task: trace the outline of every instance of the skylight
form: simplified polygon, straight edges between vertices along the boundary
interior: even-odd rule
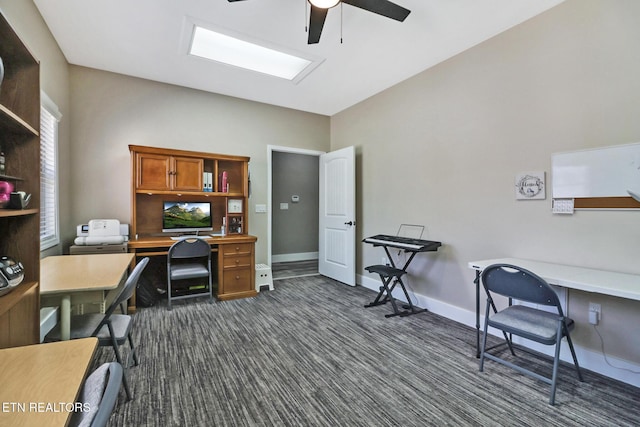
[[[189,54],[212,60],[226,64],[278,77],[289,80],[293,80],[312,63],[312,61],[276,50],[245,41],[195,25]]]

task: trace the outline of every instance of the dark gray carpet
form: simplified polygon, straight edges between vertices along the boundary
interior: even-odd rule
[[[555,407],[547,405],[549,386],[490,361],[480,374],[475,356],[475,330],[430,313],[424,313],[404,318],[384,318],[391,309],[388,305],[364,309],[363,305],[375,298],[375,293],[362,287],[352,288],[319,276],[278,281],[275,291],[265,291],[253,298],[209,304],[198,299],[181,302],[169,313],[163,305],[140,309],[135,316],[135,333],[141,364],[127,370],[135,400],[125,403],[122,392],[110,426],[333,426],[550,426],[626,426],[639,425],[638,406],[640,390],[589,372],[584,372],[586,382],[579,383],[572,367],[562,365]],[[114,358],[112,349],[99,349],[97,364]],[[519,352],[543,371],[550,370],[546,362]]]
[[[274,280],[315,275],[319,274],[318,271],[318,259],[313,260],[272,263],[272,275]]]

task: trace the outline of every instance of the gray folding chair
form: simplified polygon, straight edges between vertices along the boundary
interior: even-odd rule
[[[583,380],[569,332],[574,327],[574,321],[564,315],[558,296],[551,286],[543,279],[531,272],[520,267],[508,264],[495,264],[484,268],[481,277],[487,296],[484,330],[481,351],[479,370],[483,371],[485,358],[495,361],[551,385],[549,404],[554,405],[561,343],[563,336],[567,339],[579,380]],[[503,331],[512,354],[515,355],[511,341],[512,334],[546,345],[555,345],[555,351],[551,378],[546,377],[487,352],[487,331],[490,326]],[[509,298],[509,307],[499,311],[495,309],[493,294],[505,296]],[[540,305],[555,307],[554,313],[523,305],[512,305],[513,299]]]
[[[135,365],[139,363],[131,334],[132,322],[132,317],[126,314],[126,302],[132,296],[142,272],[148,263],[150,258],[144,257],[135,267],[128,277],[122,290],[104,314],[94,313],[72,316],[70,330],[70,339],[74,339],[90,337],[97,337],[99,346],[112,346],[118,363],[127,368],[129,364],[129,357],[124,364],[118,348],[128,341],[131,349],[129,356],[133,358]],[[60,325],[58,324],[45,336],[45,341],[60,341]],[[132,399],[126,376],[123,374],[123,381],[128,400]],[[119,306],[122,314],[114,314],[114,312]]]
[[[121,365],[116,362],[112,362],[103,364],[87,377],[80,395],[78,401],[83,404],[82,410],[74,412],[69,423],[71,427],[104,427],[106,426],[116,404],[123,377],[123,370]]]
[[[204,295],[208,295],[210,301],[213,301],[211,264],[211,247],[206,241],[196,238],[189,238],[175,243],[170,247],[167,257],[167,276],[168,310],[172,309],[172,301],[187,298],[200,297]],[[209,292],[203,292],[199,289],[194,291],[187,290],[182,294],[178,296],[179,289],[175,287],[175,282],[185,280],[194,279],[196,278],[207,278],[208,282],[206,286]]]

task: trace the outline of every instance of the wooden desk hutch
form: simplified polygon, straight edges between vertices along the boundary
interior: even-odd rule
[[[246,234],[248,227],[248,198],[249,192],[248,157],[213,154],[209,153],[130,145],[132,176],[132,203],[131,236],[128,247],[137,257],[152,256],[166,256],[168,249],[175,241],[162,232],[163,201],[211,202],[211,213],[214,231],[219,233],[224,219],[225,235],[206,238],[211,245],[213,270],[217,272],[217,299],[224,300],[255,296],[255,245],[256,237]],[[205,191],[205,173],[212,177],[210,191]],[[222,174],[226,176],[227,187],[222,185]]]

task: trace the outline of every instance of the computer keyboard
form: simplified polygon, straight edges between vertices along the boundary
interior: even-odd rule
[[[170,239],[173,240],[177,241],[189,239],[206,239],[210,236],[206,235],[184,235],[182,236],[171,236]]]

